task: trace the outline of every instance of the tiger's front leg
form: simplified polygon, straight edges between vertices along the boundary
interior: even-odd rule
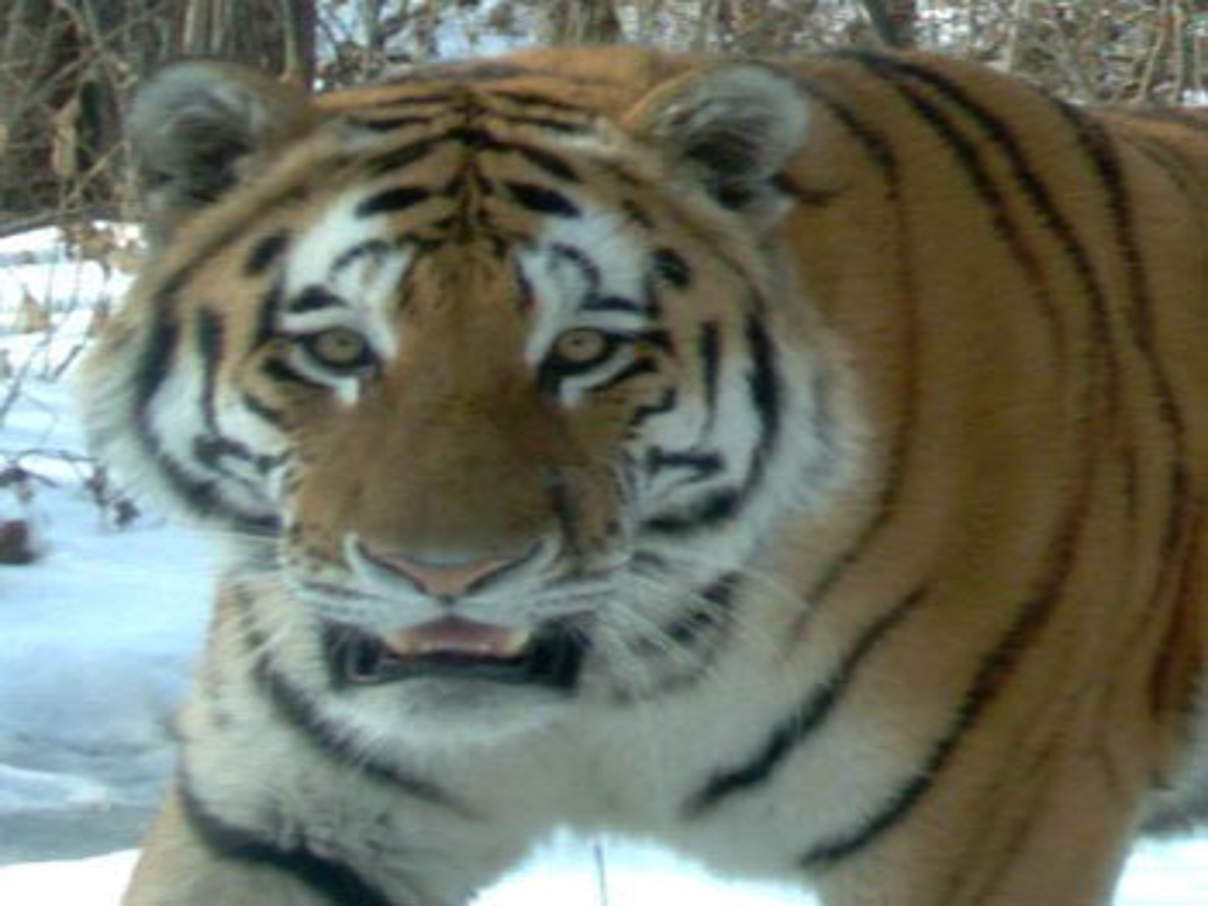
[[[143,851],[124,899],[123,906],[202,906],[206,904],[232,906],[330,906],[331,901],[296,875],[268,862],[222,855],[201,837],[186,818],[179,793],[174,790],[145,841]]]
[[[392,864],[389,854],[381,854],[381,871],[360,871],[344,860],[323,855],[303,841],[271,841],[257,834],[226,825],[213,815],[199,814],[199,806],[178,788],[173,790],[146,840],[122,906],[461,906],[500,872],[498,863],[487,868],[465,852],[432,852],[426,857],[440,863],[429,873],[421,862],[413,861],[405,865]]]

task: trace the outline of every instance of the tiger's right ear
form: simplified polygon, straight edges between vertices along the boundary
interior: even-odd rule
[[[180,223],[250,177],[287,141],[307,131],[317,119],[305,93],[238,64],[211,61],[188,61],[167,66],[137,90],[128,120],[128,132],[135,156],[145,213],[153,242],[165,240]]]
[[[776,183],[778,174],[801,148],[808,130],[807,102],[791,77],[768,65],[740,62],[690,71],[654,89],[633,108],[622,120],[633,134],[649,143],[660,152],[672,174],[703,189],[719,203],[741,215],[760,233],[784,215],[791,203]]]

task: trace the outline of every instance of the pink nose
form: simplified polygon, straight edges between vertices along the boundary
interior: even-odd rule
[[[404,576],[426,593],[436,596],[454,596],[464,594],[477,582],[514,563],[515,559],[511,558],[478,560],[452,564],[431,564],[420,562],[401,554],[384,554],[365,550],[371,559],[383,566]]]

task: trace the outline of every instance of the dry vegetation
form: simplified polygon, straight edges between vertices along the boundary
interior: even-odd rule
[[[1203,98],[1208,13],[1194,0],[678,0],[122,0],[8,0],[0,18],[0,236],[38,224],[122,217],[129,209],[120,115],[135,82],[164,60],[183,55],[220,56],[248,61],[293,80],[334,86],[377,76],[399,63],[427,59],[449,52],[466,53],[537,38],[551,42],[635,42],[740,53],[790,53],[853,45],[913,45],[990,62],[1081,102],[1176,104]]]

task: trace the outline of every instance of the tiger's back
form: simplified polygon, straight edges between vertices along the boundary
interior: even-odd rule
[[[985,69],[922,57],[863,55],[746,64],[615,49],[530,51],[498,62],[418,68],[410,78],[307,102],[238,69],[170,69],[142,93],[133,126],[147,172],[157,254],[89,363],[88,413],[100,449],[203,520],[244,533],[221,584],[207,660],[184,718],[181,778],[135,879],[129,902],[462,902],[556,824],[650,834],[732,872],[813,882],[828,904],[928,904],[1104,903],[1136,828],[1189,821],[1203,752],[1202,508],[1208,453],[1204,422],[1208,140],[1196,116],[1081,112]]]

